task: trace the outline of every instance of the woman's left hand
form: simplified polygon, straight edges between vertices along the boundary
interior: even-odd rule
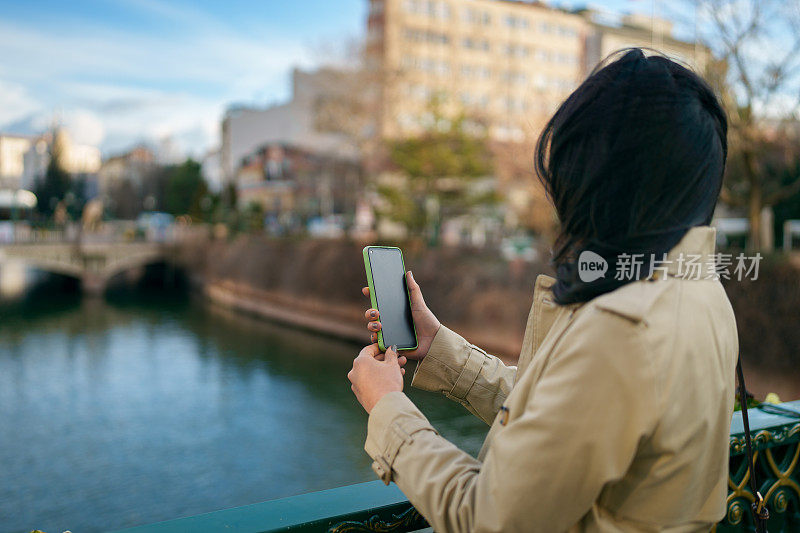
[[[405,372],[404,366],[407,361],[405,356],[398,356],[396,347],[391,347],[383,354],[376,343],[364,347],[354,361],[352,370],[347,375],[352,384],[351,388],[362,406],[370,413],[375,404],[385,395],[390,392],[403,391],[403,376]]]

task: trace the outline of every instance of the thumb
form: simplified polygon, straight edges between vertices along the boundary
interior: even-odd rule
[[[386,350],[385,355],[384,361],[391,364],[398,365],[399,367],[397,349],[396,345],[393,345]]]
[[[421,290],[419,286],[415,280],[411,271],[408,271],[406,276],[407,284],[409,289],[412,308],[416,309],[420,307],[425,307],[425,302]]]

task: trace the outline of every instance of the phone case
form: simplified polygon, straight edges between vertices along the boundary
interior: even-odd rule
[[[370,249],[394,249],[399,250],[404,273],[406,272],[401,249],[397,247],[381,246],[365,246],[362,251],[370,294],[371,308],[378,309],[370,263],[368,255]],[[416,328],[412,320],[412,326],[414,330],[414,335],[415,343],[413,347],[408,347],[398,348],[398,351],[413,350],[418,347],[418,342],[416,332]],[[378,331],[378,342],[379,348],[385,352],[388,347],[384,345],[382,331]],[[410,295],[406,284],[406,292],[408,297],[409,307],[411,304]]]

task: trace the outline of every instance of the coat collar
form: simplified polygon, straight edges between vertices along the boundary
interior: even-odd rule
[[[654,277],[658,280],[658,272],[664,272],[670,276],[684,278],[691,278],[699,275],[701,280],[707,276],[715,273],[715,254],[716,228],[709,226],[698,226],[690,229],[679,242],[667,255],[666,260],[662,262],[662,270],[656,270]]]
[[[651,278],[657,279],[664,274],[674,277],[689,277],[693,273],[686,268],[696,268],[689,265],[699,264],[703,274],[710,272],[714,273],[715,256],[716,228],[709,226],[698,226],[689,229],[682,239],[666,254],[666,258],[661,261],[660,268],[656,268],[654,274]],[[534,302],[539,301],[544,297],[540,293],[550,291],[552,286],[555,282],[555,278],[545,275],[539,275],[536,280],[534,295]]]
[[[709,226],[700,226],[689,229],[682,239],[670,251],[647,280],[657,280],[667,276],[679,278],[694,278],[703,279],[715,273],[715,251],[716,229]],[[536,278],[533,303],[534,351],[538,347],[559,314],[564,311],[571,311],[584,304],[571,304],[563,307],[555,304],[552,298],[551,288],[555,281],[554,277],[541,275]],[[618,290],[598,297],[604,301],[597,303],[602,307],[635,320],[641,320],[645,305],[641,294]]]

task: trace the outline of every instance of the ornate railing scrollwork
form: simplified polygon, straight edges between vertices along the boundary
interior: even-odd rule
[[[428,527],[427,523],[417,510],[409,504],[409,508],[401,513],[392,515],[387,519],[382,518],[378,515],[374,515],[364,521],[347,521],[339,523],[331,527],[327,532],[332,533],[391,533],[412,531]]]
[[[754,457],[761,492],[770,511],[769,529],[777,531],[800,531],[800,424],[789,424],[772,429],[761,430],[753,435],[753,444],[756,451]],[[752,517],[750,505],[755,499],[748,486],[749,478],[744,451],[744,435],[735,435],[730,438],[730,468],[728,484],[729,492],[725,517],[716,528],[716,532],[737,531],[752,531]]]

